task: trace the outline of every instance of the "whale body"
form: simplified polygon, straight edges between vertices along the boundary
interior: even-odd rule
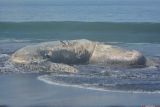
[[[17,65],[21,65],[32,69],[36,69],[42,71],[55,72],[53,71],[68,72],[74,73],[72,72],[78,72],[78,70],[73,66],[71,65],[82,64],[98,64],[108,66],[145,66],[146,62],[146,58],[139,52],[135,50],[129,50],[123,49],[119,47],[114,46],[105,44],[100,42],[92,41],[84,39],[78,39],[80,40],[75,40],[57,41],[45,42],[34,45],[30,45],[22,48],[16,51],[11,57],[11,62]]]

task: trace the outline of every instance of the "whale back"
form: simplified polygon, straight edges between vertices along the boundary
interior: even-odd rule
[[[46,61],[50,61],[56,63],[73,64],[80,64],[88,62],[89,59],[94,49],[94,47],[95,43],[91,41],[85,39],[81,39],[79,40],[61,41],[56,41],[46,42],[35,45],[30,45],[25,47],[18,50],[12,55],[11,60],[12,62],[24,64],[35,63],[35,62],[38,63]]]
[[[88,40],[82,39],[81,40],[77,40],[65,41],[61,41],[61,44],[51,49],[50,54],[48,55],[50,60],[53,62],[57,63],[74,64],[83,64],[88,62],[90,57],[91,56],[94,49],[94,47],[95,43]]]

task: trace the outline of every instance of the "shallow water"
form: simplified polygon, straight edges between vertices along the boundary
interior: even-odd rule
[[[157,64],[155,65],[151,65],[146,67],[138,68],[131,68],[112,66],[89,65],[75,65],[79,70],[80,72],[76,74],[63,74],[55,73],[42,75],[36,78],[44,82],[52,84],[56,84],[68,86],[78,87],[97,90],[106,91],[110,90],[115,91],[133,92],[135,93],[139,92],[139,93],[143,92],[150,93],[159,93],[160,91],[160,66],[159,68],[160,62],[160,44],[146,43],[107,43],[105,44],[109,44],[122,47],[128,49],[135,49],[141,52],[148,58]],[[1,43],[0,48],[1,52],[0,57],[1,62],[0,65],[0,69],[2,73],[28,73],[39,72],[37,71],[31,71],[27,69],[19,69],[14,66],[8,62],[8,60],[11,54],[18,49],[25,46],[29,44],[36,44],[35,42],[31,41],[18,41],[6,42],[6,41]]]
[[[160,94],[156,93],[141,93],[123,92],[105,91],[91,90],[87,89],[62,86],[56,85],[52,85],[44,83],[35,78],[41,75],[37,74],[12,74],[8,75],[4,74],[6,75],[0,75],[0,90],[1,88],[0,95],[0,105],[5,105],[11,107],[43,107],[41,106],[50,107],[65,107],[94,107],[92,106],[99,107],[113,107],[113,106],[117,107],[121,106],[122,107],[138,107],[144,105],[158,105],[159,103]]]

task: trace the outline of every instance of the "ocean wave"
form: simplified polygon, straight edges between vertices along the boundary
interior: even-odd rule
[[[20,38],[27,39],[34,39],[36,40],[37,38],[41,39],[56,40],[75,39],[80,38],[84,38],[93,40],[113,42],[128,42],[149,43],[160,43],[160,36],[159,38],[160,32],[160,23],[138,22],[86,22],[66,21],[56,22],[53,21],[49,22],[45,21],[43,22],[0,22],[0,33],[1,37],[0,38],[17,38],[22,39]]]
[[[143,93],[141,94],[145,93],[149,94],[153,94],[156,93],[154,94],[160,93],[160,90],[152,91],[153,92],[149,91],[139,90],[132,91],[134,90],[117,90],[105,89],[96,87],[92,87],[80,85],[75,85],[64,83],[60,83],[50,80],[47,76],[49,75],[45,75],[37,77],[37,79],[51,85],[55,85],[69,87],[79,88],[93,90],[98,91],[111,92],[126,93],[137,93],[138,94]]]
[[[74,30],[91,31],[125,31],[129,32],[136,31],[133,33],[142,32],[140,31],[151,32],[160,32],[159,30],[160,28],[160,23],[144,22],[88,22],[70,21],[60,21],[62,22],[54,21],[49,21],[51,22],[43,21],[45,22],[41,21],[43,22],[0,22],[0,25],[1,31],[4,30],[6,31],[7,29],[18,30],[39,30],[37,31],[44,30]]]
[[[95,70],[94,72],[93,69],[95,68],[91,68],[91,65],[89,68],[85,66],[84,69],[82,66],[79,73],[77,74],[59,74],[55,73],[46,75],[39,76],[38,79],[44,82],[49,84],[65,86],[82,88],[95,90],[104,91],[122,92],[139,93],[160,93],[160,75],[159,68],[151,66],[150,67],[142,68],[128,68],[124,69],[124,68],[119,69],[109,68],[98,68],[98,65]]]
[[[30,42],[32,40],[19,39],[2,39],[1,38],[0,43],[7,43],[14,42],[19,43],[24,42],[22,43],[26,42]]]
[[[126,41],[127,42],[103,42],[106,44],[120,44],[133,45],[155,45],[160,46],[160,43],[155,43],[157,42],[152,43],[144,42],[135,42],[131,43]]]
[[[5,38],[3,39],[2,40],[1,38],[0,43],[35,43],[40,42],[51,41],[55,41],[58,39],[54,40],[56,39],[37,39],[39,38],[32,40],[34,39],[15,39]]]

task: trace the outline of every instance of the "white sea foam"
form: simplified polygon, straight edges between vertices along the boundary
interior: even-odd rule
[[[136,91],[138,90],[134,91],[127,90],[129,91],[119,90],[109,90],[101,88],[95,87],[90,87],[86,85],[81,86],[83,85],[75,85],[64,83],[55,82],[51,80],[47,77],[49,75],[43,75],[36,78],[39,78],[37,79],[44,82],[48,84],[61,86],[70,87],[79,88],[92,90],[99,91],[108,92],[112,92],[116,93],[114,92],[123,93],[129,93],[142,94],[140,93],[144,94],[142,93],[153,94],[158,94],[156,93],[160,94],[160,91],[154,91],[152,92],[140,90]]]
[[[16,43],[23,42],[30,42],[32,40],[22,39],[1,39],[0,42],[1,43],[14,42],[18,42]]]
[[[114,42],[103,42],[107,44],[109,43],[110,44],[123,44],[136,45],[152,45],[150,44],[156,45],[160,45],[159,43],[153,42],[155,43],[143,42],[132,42],[134,43],[126,42],[116,42],[112,41]]]
[[[9,39],[2,39],[1,38],[0,43],[8,43],[12,42],[15,43],[13,42],[18,43],[24,43],[33,42],[37,42],[38,40],[38,42],[51,41],[51,40],[54,41],[58,39],[13,39],[7,38]]]
[[[7,57],[8,59],[9,55],[5,54],[0,54],[0,58],[6,58]]]

